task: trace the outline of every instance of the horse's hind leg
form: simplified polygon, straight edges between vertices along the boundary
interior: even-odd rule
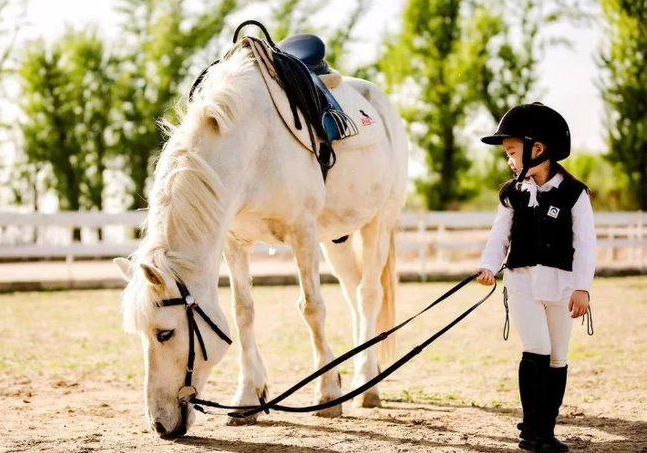
[[[330,362],[334,357],[325,336],[325,323],[326,311],[320,288],[319,261],[319,250],[316,238],[316,226],[311,223],[294,230],[290,235],[291,243],[298,267],[302,293],[299,302],[299,306],[304,318],[310,329],[314,353],[314,365],[317,369]],[[341,383],[338,369],[334,368],[319,378],[316,383],[315,404],[323,403],[335,399],[341,395]],[[341,404],[316,413],[316,415],[332,417],[341,415],[342,410]]]
[[[380,279],[389,254],[390,226],[385,224],[382,218],[378,216],[360,230],[362,241],[362,277],[357,292],[359,303],[359,342],[363,343],[375,336],[377,319],[383,302],[383,287]],[[359,354],[356,363],[353,387],[358,387],[377,375],[379,371],[376,347],[372,347]],[[380,405],[379,390],[374,386],[354,400],[354,405],[362,407],[376,407]]]
[[[361,271],[353,245],[353,237],[351,236],[344,242],[339,244],[332,242],[323,243],[324,253],[332,269],[334,275],[339,279],[341,288],[345,299],[349,306],[351,313],[353,337],[353,344],[357,346],[359,335],[357,289],[361,280]]]
[[[231,240],[227,240],[224,254],[228,265],[233,298],[233,306],[240,342],[240,366],[237,390],[233,400],[233,405],[259,405],[259,398],[266,398],[268,390],[266,373],[255,339],[253,330],[254,316],[254,307],[250,288],[249,257],[251,246],[242,246]],[[254,423],[257,415],[245,418],[229,418],[228,424],[233,425]]]

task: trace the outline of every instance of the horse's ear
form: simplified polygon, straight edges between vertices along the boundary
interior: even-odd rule
[[[121,272],[124,279],[128,282],[131,280],[133,272],[132,264],[127,258],[119,257],[112,260],[117,265]]]
[[[141,263],[140,266],[144,273],[145,278],[153,285],[164,285],[164,280],[160,271],[155,266],[151,264]]]

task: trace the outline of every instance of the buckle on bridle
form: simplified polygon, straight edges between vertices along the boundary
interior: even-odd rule
[[[197,394],[197,390],[192,386],[183,386],[178,392],[178,399],[180,403],[185,404],[189,403],[194,400],[194,399]]]
[[[188,308],[193,309],[196,304],[194,297],[190,294],[188,294],[185,298],[185,302]]]

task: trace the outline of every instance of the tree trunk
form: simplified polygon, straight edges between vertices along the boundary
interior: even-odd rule
[[[639,172],[640,189],[639,199],[640,207],[641,211],[646,212],[647,210],[647,163],[645,161],[647,154],[647,146],[644,146],[642,152],[642,156]]]
[[[453,124],[446,124],[443,132],[444,142],[442,161],[440,195],[441,209],[445,209],[452,200],[456,191],[453,185],[459,184],[456,180],[455,157],[455,140],[453,128]]]

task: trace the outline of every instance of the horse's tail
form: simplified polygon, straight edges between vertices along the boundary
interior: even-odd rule
[[[380,333],[392,328],[395,324],[395,319],[396,303],[395,299],[398,277],[396,270],[396,257],[395,236],[396,228],[394,227],[390,233],[388,258],[381,274],[381,282],[383,290],[383,299],[381,308],[377,320],[376,332]],[[393,334],[380,343],[379,352],[379,361],[382,367],[393,360],[395,354],[396,344],[396,336]]]

